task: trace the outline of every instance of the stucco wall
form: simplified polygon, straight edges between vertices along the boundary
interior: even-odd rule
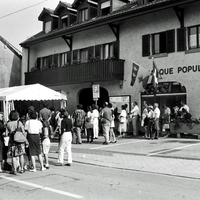
[[[1,88],[20,85],[21,81],[21,59],[16,56],[12,51],[1,42],[0,43],[0,88]]]

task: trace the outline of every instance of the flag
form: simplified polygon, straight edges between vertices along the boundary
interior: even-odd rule
[[[132,68],[131,81],[130,85],[133,86],[135,82],[138,72],[140,66],[137,64],[133,62],[132,64]]]
[[[152,76],[151,83],[153,87],[157,87],[159,79],[161,79],[158,69],[155,62],[154,61],[153,59],[153,65]]]

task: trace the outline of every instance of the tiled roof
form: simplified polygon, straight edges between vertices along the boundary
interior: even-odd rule
[[[153,8],[156,6],[158,6],[168,2],[175,1],[173,0],[156,0],[150,3],[143,5],[139,5],[137,4],[137,0],[134,0],[121,7],[109,14],[105,16],[96,17],[88,21],[80,22],[82,23],[77,23],[77,22],[68,27],[63,28],[54,30],[48,33],[38,34],[35,35],[24,42],[22,44],[30,41],[34,41],[37,38],[44,38],[53,35],[55,35],[55,33],[60,33],[70,31],[77,28],[93,24],[96,24],[107,20],[108,19],[112,19],[112,20],[123,15],[123,16],[127,14],[134,13],[138,11]]]

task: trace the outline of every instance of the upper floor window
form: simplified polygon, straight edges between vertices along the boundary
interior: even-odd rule
[[[113,43],[111,43],[103,45],[103,59],[105,59],[113,57],[114,53],[113,55]]]
[[[51,21],[48,21],[44,23],[44,29],[45,33],[47,33],[51,31]]]
[[[61,17],[61,24],[62,28],[69,26],[68,25],[68,15]]]
[[[85,49],[81,49],[80,52],[80,62],[83,63],[88,61],[88,50],[86,47]]]
[[[89,19],[88,16],[88,9],[86,8],[87,9],[83,9],[79,11],[79,22],[81,22],[85,21]]]
[[[167,31],[153,34],[143,35],[142,38],[142,54],[143,56],[147,56],[157,54],[166,53],[170,53],[175,51],[175,30],[171,30]]]
[[[188,40],[189,44],[189,49],[200,48],[200,26],[194,26],[196,27],[192,27],[188,28],[188,38],[189,36]]]
[[[110,12],[110,1],[106,1],[102,3],[101,4],[101,8],[100,15],[103,16],[108,15]]]

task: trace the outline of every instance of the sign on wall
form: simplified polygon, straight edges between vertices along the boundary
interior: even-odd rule
[[[92,85],[93,97],[93,99],[97,99],[100,98],[100,89],[99,84],[95,84],[97,85]]]
[[[127,111],[130,112],[130,95],[126,95],[122,96],[111,96],[109,97],[109,101],[113,106],[115,109],[117,106],[117,112],[120,113],[121,111],[121,106],[125,104],[127,104]]]

